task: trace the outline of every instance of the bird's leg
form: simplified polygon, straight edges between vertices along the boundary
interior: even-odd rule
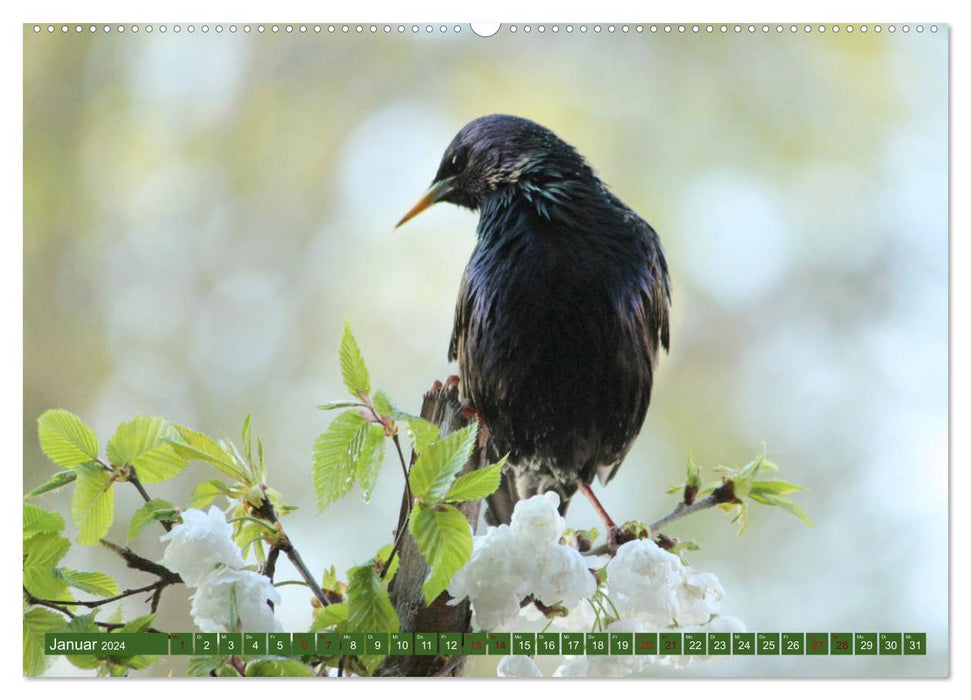
[[[480,450],[484,448],[488,440],[488,426],[483,416],[472,404],[470,399],[467,397],[461,400],[459,409],[462,415],[470,422],[474,419],[478,424],[477,442]]]
[[[621,535],[621,530],[607,512],[602,504],[593,492],[589,485],[581,481],[577,481],[578,490],[588,499],[607,529],[607,539],[609,544],[614,545],[618,543]]]

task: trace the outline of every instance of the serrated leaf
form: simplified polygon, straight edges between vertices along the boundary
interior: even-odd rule
[[[76,478],[76,473],[72,468],[55,474],[45,483],[28,492],[24,497],[24,499],[32,498],[45,493],[53,491],[73,482]]]
[[[419,503],[412,511],[409,521],[409,529],[431,570],[427,579],[423,585],[423,593],[426,604],[430,604],[447,588],[453,577],[468,561],[471,556],[473,543],[470,526],[464,515],[451,505],[425,506]]]
[[[322,608],[315,609],[313,622],[309,631],[315,632],[327,629],[341,624],[347,621],[348,617],[348,608],[347,603],[335,603]]]
[[[190,676],[208,676],[212,672],[218,672],[226,663],[227,657],[210,655],[206,656],[189,656],[187,671]]]
[[[41,599],[60,599],[67,589],[67,583],[56,569],[57,565],[70,549],[70,541],[56,533],[49,532],[35,535],[23,542],[23,585],[31,595]]]
[[[454,482],[444,497],[445,502],[461,502],[481,499],[493,494],[499,487],[502,469],[506,461],[506,456],[497,463],[459,476]]]
[[[347,632],[397,632],[400,624],[397,614],[392,606],[386,589],[374,568],[372,561],[348,571],[348,607]]]
[[[351,454],[350,458],[354,464],[356,477],[363,491],[365,502],[369,501],[383,462],[385,445],[385,435],[382,426],[372,423],[366,423],[355,436],[350,447]]]
[[[314,675],[312,670],[304,664],[294,659],[259,659],[248,663],[246,667],[246,676],[251,677],[309,677]]]
[[[96,545],[107,532],[113,521],[114,496],[113,483],[110,473],[99,466],[83,464],[78,466],[78,478],[72,501],[72,518],[79,531],[77,542],[84,545]]]
[[[131,620],[118,630],[119,633],[141,633],[146,631],[152,624],[156,617],[155,613],[144,615]]]
[[[176,430],[164,419],[157,417],[149,418],[138,417],[119,425],[106,447],[106,454],[111,464],[118,466],[129,464],[135,467],[138,478],[144,483],[158,483],[175,477],[184,469],[187,463],[186,459],[174,449],[170,441],[178,437]]]
[[[67,623],[65,618],[51,610],[36,606],[26,609],[23,615],[23,672],[25,676],[38,676],[44,672],[54,657],[45,656],[44,650],[45,634],[58,632],[64,629]]]
[[[369,374],[359,347],[353,335],[349,321],[345,321],[344,327],[339,349],[339,359],[343,381],[352,395],[362,398],[370,394],[370,381]]]
[[[211,479],[196,486],[191,495],[189,501],[189,508],[202,509],[209,505],[214,499],[220,495],[226,495],[230,493],[230,489],[223,481],[216,479]]]
[[[456,475],[468,461],[476,444],[478,422],[473,422],[468,426],[454,432],[430,445],[421,453],[410,471],[409,481],[413,495],[427,502],[436,502],[442,498],[449,489]]]
[[[177,512],[175,506],[169,502],[161,499],[152,499],[138,508],[132,516],[129,527],[128,538],[129,541],[133,540],[147,527],[154,522],[173,519]]]
[[[360,430],[367,427],[367,421],[355,411],[349,410],[341,414],[333,420],[326,432],[318,436],[314,448],[313,484],[319,510],[323,509],[350,491],[354,483],[355,471],[355,464],[353,460],[352,443]]]
[[[215,440],[204,434],[176,424],[174,427],[181,437],[181,441],[169,441],[176,452],[187,459],[195,459],[206,462],[218,470],[238,481],[246,481],[246,474],[235,461],[231,454]]]
[[[63,518],[59,513],[47,511],[40,507],[32,504],[23,504],[23,539],[26,540],[38,534],[58,533],[64,529],[65,525]]]
[[[392,417],[396,410],[395,406],[390,397],[384,390],[377,390],[372,398],[374,409],[379,416],[386,417]]]
[[[397,409],[391,417],[400,423],[404,424],[408,438],[415,452],[420,453],[439,439],[440,433],[438,426],[422,418]]]
[[[100,572],[90,572],[78,571],[66,568],[60,568],[60,574],[68,586],[91,594],[106,597],[119,595],[119,588],[116,582],[108,575]]]
[[[51,409],[42,414],[38,419],[38,434],[41,449],[47,457],[60,466],[73,468],[79,464],[98,460],[98,441],[94,431],[77,416],[63,409]]]

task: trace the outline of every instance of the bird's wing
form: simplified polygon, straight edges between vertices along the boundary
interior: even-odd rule
[[[453,329],[448,352],[448,361],[453,361],[458,358],[460,351],[460,344],[464,336],[469,323],[469,316],[472,306],[469,296],[470,292],[468,281],[468,268],[463,274],[459,289],[454,318]]]

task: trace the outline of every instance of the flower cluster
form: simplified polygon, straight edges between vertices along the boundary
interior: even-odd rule
[[[558,542],[566,527],[565,520],[558,514],[559,496],[551,492],[544,495],[537,495],[517,503],[510,524],[490,528],[485,535],[476,538],[470,562],[450,581],[449,592],[455,602],[467,597],[471,600],[477,627],[494,631],[505,628],[518,618],[522,601],[529,596],[549,606],[558,604],[571,610],[596,592],[596,582],[579,551]]]
[[[599,620],[606,632],[619,633],[656,632],[674,629],[687,632],[742,632],[746,626],[736,618],[720,616],[725,591],[715,575],[687,567],[680,558],[646,538],[622,544],[605,566],[606,582],[599,593],[611,603],[607,609],[593,597],[598,587],[587,566],[599,568],[605,564],[594,557],[585,558],[573,548],[559,542],[566,525],[556,509],[560,501],[554,492],[517,502],[510,526],[491,527],[485,535],[476,538],[471,562],[453,578],[448,591],[456,601],[469,596],[478,626],[490,630],[509,629],[520,614],[521,601],[529,596],[549,606],[556,604],[568,613],[552,619],[552,627],[572,631],[590,631]],[[683,667],[694,661],[710,661],[716,657],[653,655],[567,656],[552,675],[560,677],[623,677],[642,670],[650,664]],[[538,677],[543,675],[532,658],[523,656],[506,656],[501,661],[496,672],[503,677]],[[544,617],[533,605],[521,610],[525,618],[535,621]]]
[[[212,506],[207,514],[193,508],[182,513],[182,522],[160,538],[168,543],[162,559],[163,565],[180,575],[186,585],[197,588],[192,597],[191,615],[199,628],[205,632],[220,632],[235,631],[237,621],[242,629],[254,632],[273,632],[282,630],[270,604],[280,604],[280,595],[267,577],[242,568],[245,564],[239,548],[232,539],[233,528],[226,520],[224,512]]]

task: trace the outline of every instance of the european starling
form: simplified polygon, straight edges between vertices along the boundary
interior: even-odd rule
[[[610,528],[615,527],[588,488],[596,475],[604,485],[614,476],[645,420],[660,346],[668,350],[670,297],[668,268],[659,238],[653,228],[611,193],[580,154],[550,130],[525,118],[494,114],[475,119],[460,130],[446,150],[431,187],[400,222],[399,226],[436,202],[444,201],[479,211],[478,240],[461,281],[448,357],[459,362],[460,395],[468,399],[488,428],[492,456],[510,455],[500,488],[489,500],[488,521],[495,524],[509,521],[516,501],[550,490],[560,493],[562,514],[578,489],[589,497]]]

